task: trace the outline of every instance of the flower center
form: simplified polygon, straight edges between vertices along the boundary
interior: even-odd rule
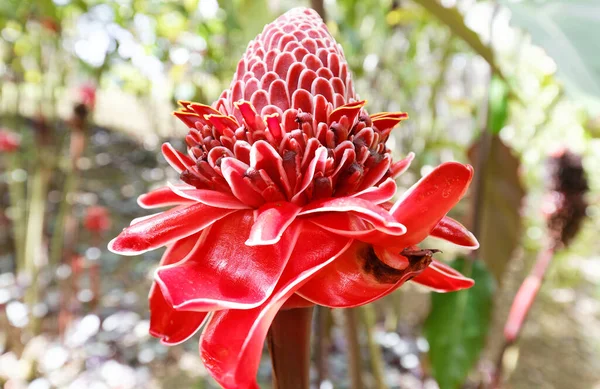
[[[250,103],[242,102],[235,105],[240,115],[228,116],[218,114],[210,107],[191,103],[183,108],[192,113],[206,112],[202,118],[196,115],[194,124],[185,140],[194,164],[181,173],[181,180],[197,188],[232,192],[231,183],[223,173],[222,162],[227,158],[235,159],[248,191],[256,192],[262,203],[285,200],[303,204],[321,198],[347,196],[376,185],[393,175],[390,169],[392,165],[390,151],[385,145],[390,132],[389,123],[397,124],[403,117],[398,116],[391,120],[373,119],[363,110],[363,102],[351,103],[334,110],[326,105],[322,108],[330,114],[319,120],[317,112],[308,113],[291,107],[283,113],[282,119],[278,116],[259,117]]]

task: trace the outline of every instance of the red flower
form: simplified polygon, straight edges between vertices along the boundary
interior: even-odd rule
[[[101,233],[109,229],[111,225],[110,215],[105,207],[99,206],[92,206],[87,208],[83,223],[87,230],[93,233]]]
[[[16,151],[19,148],[21,139],[19,135],[15,133],[5,129],[0,129],[0,152],[5,152],[7,153]]]
[[[95,106],[96,100],[96,87],[91,84],[86,84],[78,87],[78,103],[82,104],[88,108],[88,110],[93,110]]]
[[[139,197],[140,205],[147,208],[174,206],[169,210],[133,223],[108,245],[111,250],[130,256],[167,245],[150,294],[151,332],[167,344],[176,344],[190,338],[206,321],[199,348],[205,365],[216,380],[226,388],[256,387],[255,378],[266,333],[278,309],[316,303],[330,307],[351,307],[365,304],[392,292],[409,279],[443,292],[469,288],[474,282],[431,258],[435,250],[422,250],[414,246],[430,235],[473,248],[478,242],[461,224],[444,216],[463,196],[472,178],[472,168],[458,163],[444,163],[414,186],[395,204],[389,202],[396,190],[395,177],[407,169],[414,155],[394,163],[385,144],[393,127],[408,116],[404,113],[382,113],[369,116],[356,96],[343,53],[315,12],[298,8],[280,17],[252,42],[239,64],[231,86],[212,107],[185,101],[176,116],[191,128],[186,138],[188,154],[181,153],[165,143],[163,155],[180,174],[184,183],[159,189]]]

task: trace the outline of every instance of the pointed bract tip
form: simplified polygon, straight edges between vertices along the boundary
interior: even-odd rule
[[[145,253],[146,252],[151,250],[146,249],[147,243],[141,236],[133,235],[124,235],[122,234],[111,240],[107,246],[108,250],[116,254],[127,256],[133,256]]]

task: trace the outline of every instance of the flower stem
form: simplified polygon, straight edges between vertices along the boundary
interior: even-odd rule
[[[366,328],[365,332],[367,336],[367,340],[371,362],[372,375],[374,379],[374,387],[377,389],[387,389],[387,386],[385,382],[385,366],[381,349],[375,340],[374,336],[374,332],[376,324],[376,312],[373,304],[367,304],[360,308],[363,315],[364,324]]]
[[[10,198],[10,203],[14,211],[12,222],[14,239],[15,255],[15,273],[24,272],[24,261],[26,218],[26,208],[25,181],[16,181],[13,174],[20,165],[19,153],[15,153],[10,159],[8,171],[8,183]]]
[[[315,351],[314,358],[316,367],[317,377],[316,385],[318,389],[322,382],[326,380],[328,372],[327,369],[327,361],[328,357],[330,320],[331,313],[330,309],[322,306],[316,306],[315,323],[315,345],[314,349]]]
[[[530,273],[523,282],[513,300],[504,329],[504,343],[495,364],[496,369],[491,387],[494,389],[501,387],[504,377],[505,370],[504,365],[504,358],[507,351],[517,341],[530,310],[537,296],[546,274],[549,266],[557,248],[554,243],[549,243],[546,248],[539,253],[535,263]]]
[[[362,366],[360,344],[358,333],[358,308],[348,308],[343,310],[344,316],[344,324],[346,336],[348,352],[348,368],[350,375],[351,389],[362,389],[364,386],[362,379],[362,372],[361,368]]]
[[[308,389],[310,385],[309,369],[310,365],[310,342],[313,307],[308,308],[298,308],[280,311],[276,316],[270,328],[267,341],[273,368],[273,389]]]
[[[24,270],[29,279],[30,283],[25,295],[24,300],[30,310],[39,302],[40,294],[38,280],[38,276],[42,268],[46,265],[47,259],[47,249],[44,243],[44,224],[48,183],[51,172],[46,166],[40,166],[32,178],[30,183],[31,193],[28,206],[28,215],[25,240],[24,255]],[[33,318],[30,323],[30,327],[32,335],[38,335],[39,323],[39,318]]]

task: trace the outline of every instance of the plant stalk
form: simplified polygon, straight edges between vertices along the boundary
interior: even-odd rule
[[[364,385],[362,380],[360,344],[358,334],[358,320],[357,316],[358,310],[353,308],[343,309],[344,315],[344,322],[348,351],[348,369],[350,374],[351,384],[351,389],[362,389]]]
[[[65,260],[63,256],[63,248],[65,237],[65,227],[68,216],[71,211],[71,205],[69,199],[69,195],[74,192],[76,177],[71,168],[66,175],[59,210],[55,220],[55,232],[51,239],[50,260],[50,264],[53,266],[57,266]]]
[[[367,340],[371,361],[372,375],[374,379],[375,389],[387,389],[387,386],[385,382],[385,367],[382,352],[373,335],[376,324],[376,313],[373,304],[367,304],[361,308],[366,329]]]
[[[40,290],[39,291],[38,276],[41,269],[46,265],[47,257],[47,253],[43,253],[47,249],[44,244],[44,223],[46,207],[47,188],[50,172],[47,167],[40,166],[31,181],[31,194],[29,202],[29,211],[26,230],[26,237],[24,251],[24,270],[30,281],[30,285],[26,292],[25,299],[27,306],[31,309],[38,303]],[[38,318],[32,318],[30,327],[32,334],[36,335],[39,328]]]
[[[88,271],[93,297],[92,301],[90,303],[90,312],[96,312],[100,299],[102,286],[101,283],[101,263],[99,258],[90,264]],[[94,248],[95,247],[101,248],[102,237],[100,233],[93,233],[93,237],[92,239]]]
[[[322,382],[326,380],[328,375],[327,365],[329,342],[329,320],[331,312],[328,308],[321,306],[316,306],[315,323],[315,360],[317,376],[317,388],[319,388]]]
[[[12,226],[13,230],[15,253],[15,273],[22,272],[24,265],[25,237],[26,219],[25,204],[25,181],[18,181],[14,179],[13,174],[19,166],[19,160],[18,153],[14,153],[11,157],[10,165],[7,171],[10,203],[13,210]]]
[[[547,270],[556,250],[556,244],[550,243],[546,248],[539,253],[535,263],[529,275],[525,278],[513,300],[504,329],[504,343],[500,353],[496,362],[496,370],[493,378],[492,389],[499,389],[502,383],[504,371],[504,356],[506,352],[519,338],[524,324],[527,318],[531,308],[537,296],[546,274]]]
[[[325,22],[327,21],[325,9],[324,2],[323,0],[311,0],[310,5],[311,3],[311,8],[313,8]]]
[[[73,206],[70,197],[77,190],[79,174],[77,163],[83,154],[86,146],[86,135],[85,137],[86,125],[85,118],[75,123],[74,119],[70,125],[71,128],[69,153],[70,159],[66,174],[61,202],[56,220],[55,234],[51,243],[51,264],[55,266],[59,265],[63,261],[67,261],[70,254],[76,241],[69,238],[74,232],[72,227],[76,227],[76,223],[74,223],[72,211]]]
[[[267,339],[268,346],[271,357],[273,370],[272,389],[310,389],[310,343],[313,307],[308,308],[298,308],[280,311],[276,316],[270,328]]]

